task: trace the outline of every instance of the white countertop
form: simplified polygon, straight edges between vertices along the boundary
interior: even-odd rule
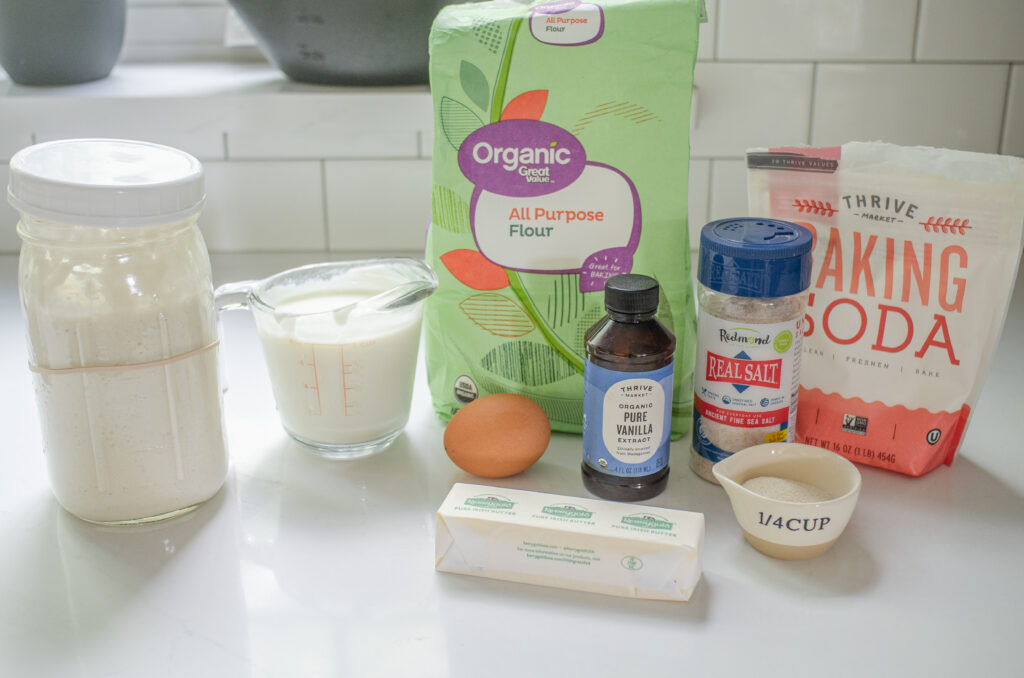
[[[1019,652],[1024,548],[1024,476],[1020,384],[1024,382],[1024,276],[1019,276],[1010,317],[958,461],[918,480],[862,466],[863,491],[851,524],[831,552],[811,561],[785,562],[764,557],[745,543],[722,490],[695,477],[686,467],[687,442],[674,442],[669,489],[648,504],[704,512],[707,522],[703,578],[689,603],[640,601],[437,573],[433,569],[434,512],[454,482],[475,480],[450,463],[441,444],[443,425],[433,414],[421,365],[409,427],[391,448],[379,456],[351,462],[326,462],[290,442],[279,425],[253,323],[247,313],[226,313],[222,343],[230,389],[225,399],[232,467],[227,483],[214,499],[184,518],[140,528],[102,528],[75,519],[61,509],[49,491],[25,350],[16,286],[16,256],[1,256],[0,266],[0,405],[7,437],[0,491],[0,676],[218,676],[728,676],[1024,676],[1024,656]],[[579,475],[580,439],[556,434],[544,458],[526,473],[493,484],[586,497]],[[325,255],[223,255],[213,258],[217,282],[263,275]]]

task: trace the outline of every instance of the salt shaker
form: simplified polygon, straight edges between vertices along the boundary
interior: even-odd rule
[[[218,335],[209,257],[196,222],[205,197],[203,168],[197,159],[181,151],[160,145],[124,140],[80,139],[44,143],[21,150],[10,161],[9,200],[21,215],[17,230],[23,242],[19,265],[19,286],[44,447],[52,488],[59,502],[74,515],[93,522],[112,524],[143,522],[173,516],[192,509],[218,492],[228,472],[217,355]]]
[[[812,232],[791,222],[757,218],[736,218],[710,222],[701,231],[698,267],[697,361],[694,372],[694,421],[691,450],[691,467],[698,476],[717,484],[710,468],[736,451],[761,443],[793,440],[797,410],[801,348],[811,271]]]

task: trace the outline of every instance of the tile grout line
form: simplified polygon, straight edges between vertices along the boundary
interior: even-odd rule
[[[412,161],[427,159],[413,155],[391,156],[308,156],[285,155],[281,156],[267,155],[263,156],[253,155],[255,156],[236,157],[228,158],[233,163],[263,163],[270,162],[293,163],[305,163],[321,161],[344,162],[373,162]],[[221,161],[226,160],[221,158],[211,158],[212,160]]]
[[[816,61],[812,66],[811,77],[808,118],[808,123],[806,133],[805,143],[811,146],[811,141],[813,134],[815,119],[816,98],[819,69],[819,65]]]
[[[326,167],[326,159],[320,159],[321,189],[321,197],[323,216],[324,240],[325,251],[330,252],[331,250],[327,192]]]
[[[917,46],[920,29],[921,15],[921,8],[922,0],[917,0],[915,11],[914,30],[912,37],[911,51],[909,63],[914,63],[918,61],[917,54]]]
[[[997,66],[1009,63],[1016,65],[1024,65],[1024,61],[1019,60],[993,59],[929,59],[921,60],[856,58],[842,59],[836,58],[774,59],[726,58],[727,59],[700,60],[696,63],[751,66],[764,65],[807,65],[813,63],[842,66]]]
[[[420,253],[420,249],[398,248],[393,249],[375,248],[355,248],[335,251],[328,253],[321,249],[282,249],[278,248],[262,249],[250,249],[241,248],[237,249],[208,249],[210,256],[239,255],[264,255],[272,257],[283,255],[320,255],[327,254],[345,257],[352,255],[356,257],[406,255],[415,255]],[[0,250],[0,256],[7,255],[19,255],[19,250]]]
[[[1011,92],[1013,69],[1013,64],[1007,64],[1006,84],[1004,94],[1003,108],[998,142],[997,153],[1004,153],[1004,149],[1006,140],[1007,126],[1011,101]]]
[[[719,53],[720,33],[719,29],[721,12],[721,4],[716,2],[715,8],[714,27],[714,47],[712,51],[712,60],[716,63],[719,59]]]
[[[711,214],[712,202],[714,174],[713,170],[716,161],[713,159],[708,162],[707,173],[706,204],[705,212],[702,219],[707,223],[711,221]],[[698,249],[699,247],[699,236],[698,238]],[[704,223],[700,226],[703,227]]]

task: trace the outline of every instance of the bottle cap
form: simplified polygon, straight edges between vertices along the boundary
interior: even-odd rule
[[[710,222],[701,231],[697,279],[701,284],[715,291],[738,296],[760,298],[784,297],[804,291],[809,287],[812,267],[811,253],[813,238],[808,228],[786,221],[753,217],[726,219]]]
[[[108,139],[73,139],[48,142],[27,147],[14,155],[9,164],[10,173],[8,199],[15,209],[36,218],[71,225],[110,227],[151,226],[179,221],[200,212],[205,198],[204,174],[201,163],[188,153],[170,147],[144,142]]]
[[[659,299],[659,285],[657,281],[649,276],[636,274],[615,275],[605,282],[605,308],[610,312],[626,314],[652,314],[657,311]]]

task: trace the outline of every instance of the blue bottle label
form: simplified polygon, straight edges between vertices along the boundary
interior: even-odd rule
[[[603,473],[623,477],[635,477],[653,474],[668,466],[673,378],[673,364],[646,372],[619,372],[595,365],[588,360],[585,365],[583,438],[584,462],[592,468]]]

